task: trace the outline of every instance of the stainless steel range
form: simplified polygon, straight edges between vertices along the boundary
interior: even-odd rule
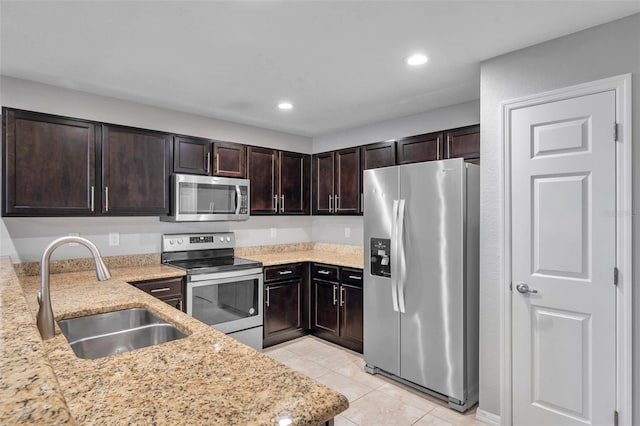
[[[186,294],[186,312],[195,318],[221,331],[258,350],[262,351],[263,327],[263,276],[262,263],[234,256],[235,236],[233,232],[217,232],[215,233],[180,234],[166,234],[162,236],[162,263],[182,269],[187,272]]]

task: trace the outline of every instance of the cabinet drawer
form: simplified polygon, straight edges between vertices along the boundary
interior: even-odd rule
[[[153,280],[135,282],[131,283],[138,288],[158,298],[164,298],[177,295],[182,296],[182,277],[175,277],[177,278],[172,278]]]
[[[265,281],[266,282],[284,279],[289,279],[298,277],[302,276],[303,267],[302,263],[297,263],[295,264],[290,264],[274,266],[270,266],[264,267]]]
[[[313,264],[312,269],[312,277],[315,278],[324,280],[329,281],[338,282],[338,272],[339,268],[337,266],[333,266],[321,264]]]
[[[363,271],[360,269],[349,268],[343,267],[341,270],[341,276],[340,280],[341,284],[345,284],[347,285],[359,287],[361,288],[363,283]]]

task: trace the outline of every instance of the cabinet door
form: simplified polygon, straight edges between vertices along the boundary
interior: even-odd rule
[[[443,133],[439,132],[419,135],[404,138],[397,140],[397,164],[404,164],[427,161],[438,160],[444,158],[442,150]]]
[[[103,125],[103,197],[102,210],[104,214],[115,215],[167,215],[169,211],[169,180],[171,165],[171,135],[147,130],[109,125]]]
[[[3,191],[3,215],[18,216],[90,215],[99,210],[99,188],[96,188],[96,147],[99,125],[91,122],[22,111],[3,109],[4,157],[5,178]]]
[[[339,304],[338,302],[339,284],[315,279],[312,281],[313,295],[313,313],[312,317],[313,325],[313,329],[332,333],[337,336],[339,332]]]
[[[251,203],[251,214],[276,214],[278,205],[276,189],[277,173],[277,151],[270,149],[258,147],[247,147],[248,169],[248,177],[251,183],[250,193]]]
[[[363,295],[362,288],[348,285],[340,285],[340,292],[341,315],[340,320],[340,336],[350,348],[362,352],[363,332]]]
[[[310,158],[308,155],[290,152],[282,151],[279,154],[279,193],[280,199],[279,214],[309,214],[309,192],[310,186],[309,177]]]
[[[213,147],[214,174],[218,176],[223,176],[241,178],[246,178],[246,146],[238,143],[215,141]]]
[[[174,136],[174,145],[173,149],[174,157],[174,165],[173,170],[177,173],[186,173],[202,175],[210,175],[211,169],[211,141],[205,139],[182,136]]]
[[[333,214],[335,205],[334,198],[334,152],[328,152],[326,153],[316,154],[312,156],[313,168],[313,204],[312,208],[313,214]]]
[[[360,208],[361,193],[360,186],[360,147],[350,148],[336,151],[335,156],[335,186],[334,201],[336,214],[360,214]]]
[[[270,337],[274,334],[299,329],[302,327],[302,316],[301,295],[302,279],[298,279],[283,281],[265,285],[264,338]]]
[[[388,142],[380,142],[366,145],[362,147],[362,166],[363,170],[372,169],[383,167],[392,166],[396,164],[396,141],[390,141]]]
[[[478,159],[480,156],[480,125],[476,125],[463,128],[447,131],[446,136],[446,158],[454,158],[461,157],[467,159]]]

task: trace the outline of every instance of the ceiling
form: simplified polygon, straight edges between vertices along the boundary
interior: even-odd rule
[[[0,1],[0,72],[5,75],[103,95],[308,136],[315,136],[477,99],[480,91],[480,61],[639,12],[640,1],[296,1]],[[413,52],[423,52],[430,58],[425,66],[410,68],[404,59]],[[275,105],[284,99],[294,103],[293,110],[279,111]]]

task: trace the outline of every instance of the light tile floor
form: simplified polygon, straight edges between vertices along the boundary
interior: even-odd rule
[[[335,426],[408,426],[412,425],[421,426],[487,426],[475,419],[476,406],[463,414],[448,408],[444,402],[386,378],[364,372],[364,361],[361,355],[320,339],[310,336],[306,336],[301,338],[265,349],[264,353],[271,357],[343,394],[349,399],[350,407],[335,418]]]

